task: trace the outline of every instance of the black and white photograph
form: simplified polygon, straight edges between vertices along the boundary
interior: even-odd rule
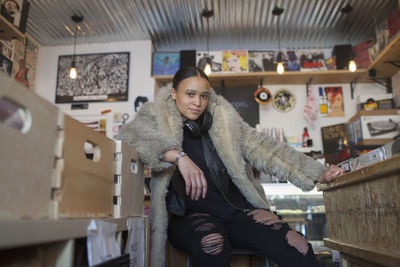
[[[59,56],[56,90],[56,97],[55,102],[60,103],[112,101],[128,101],[129,66],[130,52],[121,52],[119,53],[89,54],[75,55],[75,59],[77,71],[77,79],[70,79],[69,73],[73,59],[72,55]]]
[[[1,0],[0,11],[1,15],[14,25],[19,28],[22,33],[25,33],[26,26],[28,13],[30,4],[27,0]]]
[[[222,51],[209,51],[211,52],[203,51],[198,51],[196,54],[196,64],[200,69],[204,69],[207,61],[206,60],[209,56],[211,65],[211,69],[213,73],[217,73],[222,71]]]
[[[273,61],[273,59],[274,51],[260,50],[249,50],[248,53],[248,61],[249,71],[252,72],[270,71],[274,71],[276,67]]]

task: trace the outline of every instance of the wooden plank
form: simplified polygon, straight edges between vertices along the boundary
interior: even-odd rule
[[[338,250],[346,256],[348,255],[352,257],[346,257],[352,262],[358,263],[365,262],[369,263],[370,266],[389,266],[398,267],[400,263],[400,257],[389,254],[384,251],[377,251],[373,249],[367,247],[352,245],[329,238],[325,238],[324,241],[325,246],[333,249]],[[365,264],[361,266],[366,266]]]
[[[372,179],[383,179],[386,175],[396,174],[400,172],[400,155],[397,155],[391,158],[377,163],[373,165],[362,168],[345,174],[335,179],[331,182],[326,184],[318,184],[317,187],[318,191],[327,191],[336,189],[342,187],[357,183],[362,183]]]
[[[305,84],[312,78],[312,82],[317,84],[332,83],[348,83],[357,79],[358,82],[372,82],[368,76],[368,72],[365,70],[357,70],[355,73],[345,70],[316,71],[312,72],[288,71],[281,75],[280,75],[275,72],[259,72],[237,73],[222,73],[210,74],[209,77],[210,82],[213,87],[221,87],[224,80],[224,86],[246,86],[253,85],[258,86],[262,78],[264,85],[273,84]],[[172,81],[173,76],[153,76],[153,77],[160,87],[167,83]]]
[[[0,39],[5,40],[17,39],[21,39],[25,38],[24,34],[21,33],[17,27],[16,27],[7,20],[7,19],[0,15]]]
[[[398,63],[400,60],[400,35],[399,35],[393,39],[389,44],[379,55],[371,64],[368,69],[369,70],[373,68],[377,70],[377,77],[381,77],[388,78],[392,77],[398,70],[399,69],[395,66],[389,63],[389,61],[396,62]]]
[[[138,158],[137,152],[126,144],[122,142],[122,173],[121,196],[121,216],[142,216],[144,207],[144,184],[143,165]],[[134,171],[131,167],[131,164],[134,164],[136,169]]]
[[[400,109],[380,109],[376,110],[361,110],[357,112],[354,116],[350,118],[349,122],[352,122],[356,120],[362,116],[375,116],[394,115],[399,115],[400,113]]]
[[[114,159],[115,143],[104,135],[94,131],[71,117],[65,116],[64,144],[63,149],[64,168],[62,175],[62,188],[53,190],[53,200],[58,203],[56,204],[57,213],[54,217],[66,218],[105,217],[112,216],[113,212],[114,172]],[[99,152],[94,154],[94,160],[88,159],[85,155],[84,146],[86,141],[97,145]]]
[[[51,194],[51,179],[54,159],[55,147],[58,133],[57,126],[57,122],[58,110],[56,106],[43,99],[13,79],[0,74],[0,98],[7,99],[23,107],[31,117],[31,127],[25,134],[20,131],[0,122],[0,169],[2,173],[0,179],[1,183],[0,192],[0,219],[17,219],[21,218],[30,219],[49,218],[49,206]]]
[[[400,155],[392,158],[358,170],[337,178],[334,182],[319,187],[323,192],[328,230],[329,235],[329,239],[334,241],[342,245],[339,250],[354,256],[370,260],[368,255],[374,250],[374,258],[378,257],[380,262],[390,264],[394,266],[400,266],[400,238],[398,238],[400,229]]]
[[[59,219],[57,220],[14,220],[0,221],[0,245],[0,249],[8,249],[23,246],[46,243],[64,240],[79,238],[87,236],[87,229],[92,219]],[[127,230],[127,217],[123,218],[102,218],[99,220],[117,224],[117,231],[122,231]]]

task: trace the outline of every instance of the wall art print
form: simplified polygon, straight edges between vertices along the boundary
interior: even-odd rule
[[[69,77],[69,72],[73,57],[72,55],[67,55],[59,56],[56,89],[56,96],[55,103],[62,103],[89,102],[128,101],[129,68],[130,52],[120,52],[116,53],[88,54],[75,55],[76,64],[78,76],[74,80]]]

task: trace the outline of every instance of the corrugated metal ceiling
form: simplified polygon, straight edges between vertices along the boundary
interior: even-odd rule
[[[336,44],[350,43],[355,44],[374,35],[377,25],[381,24],[398,3],[398,0],[207,0],[31,0],[31,6],[28,22],[27,33],[43,46],[64,45],[72,45],[75,26],[70,17],[75,14],[84,16],[77,44],[152,39],[156,51],[175,51],[187,49],[207,50],[207,19],[201,16],[203,9],[214,9],[214,16],[209,19],[210,30],[209,39],[209,50],[238,49],[274,49],[278,48],[277,27],[278,18],[271,13],[275,5],[284,8],[284,13],[279,17],[281,48],[295,49],[310,48],[330,48]],[[339,11],[347,4],[352,4],[353,11],[346,15]]]

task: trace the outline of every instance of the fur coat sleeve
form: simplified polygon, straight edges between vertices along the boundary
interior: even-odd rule
[[[286,179],[304,191],[308,191],[314,188],[314,183],[325,170],[325,167],[320,163],[287,145],[263,133],[258,132],[246,123],[244,121],[241,125],[241,129],[245,140],[247,140],[242,147],[243,155],[250,163],[255,168],[260,171],[276,176],[280,178]]]
[[[152,171],[157,172],[164,170],[172,166],[172,163],[162,161],[163,155],[167,150],[180,150],[181,146],[178,141],[170,136],[159,131],[157,131],[156,118],[154,111],[154,103],[146,102],[132,121],[120,129],[118,136],[118,140],[119,138],[134,148],[145,165],[147,165]]]

